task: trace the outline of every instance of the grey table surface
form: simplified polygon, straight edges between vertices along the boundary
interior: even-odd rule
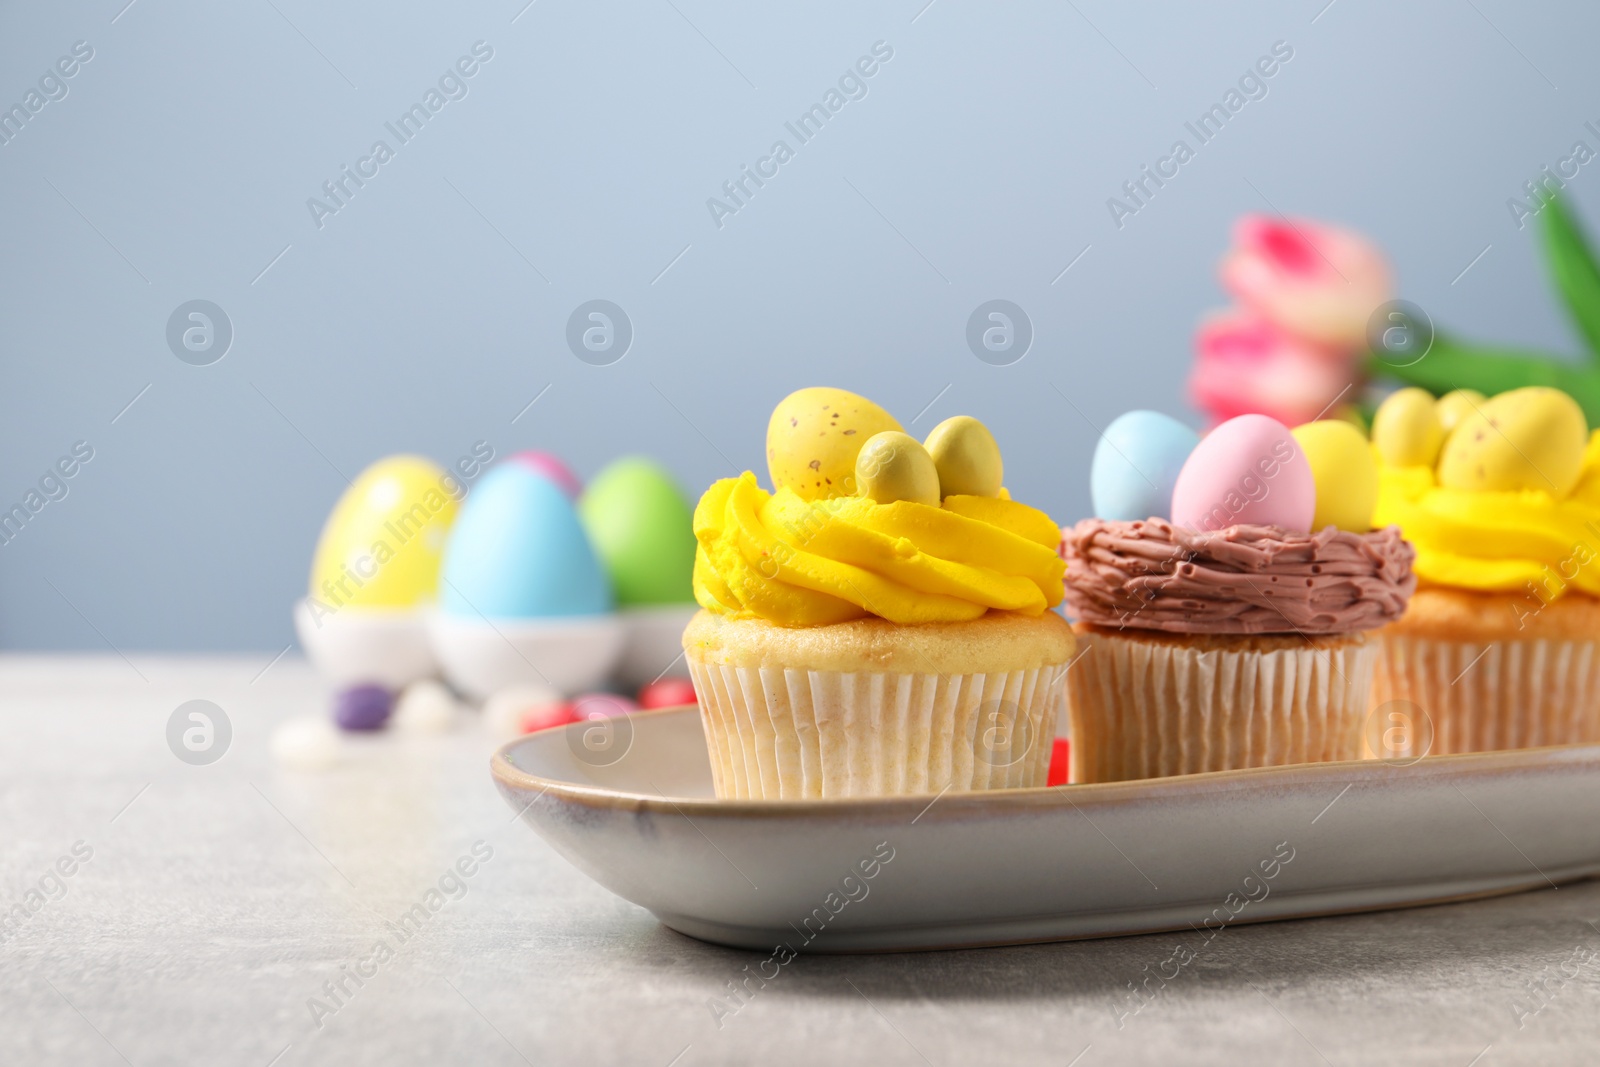
[[[486,773],[492,738],[473,722],[445,736],[364,738],[337,769],[312,774],[278,767],[267,751],[272,728],[285,717],[321,711],[328,695],[305,663],[290,657],[189,659],[0,656],[0,909],[0,1063],[297,1065],[367,1063],[580,1064],[839,1063],[906,1064],[1423,1064],[1449,1067],[1600,1062],[1600,881],[1464,904],[1229,928],[1202,959],[1143,1001],[1128,990],[1171,953],[1176,934],[941,953],[840,957],[802,956],[730,1017],[709,1006],[756,956],[689,940],[590,881],[514,819]],[[198,697],[221,705],[234,728],[227,755],[209,766],[186,766],[167,748],[166,723],[177,705]],[[418,933],[399,944],[389,927],[477,847],[484,859]],[[324,990],[353,967],[370,973],[335,1002]],[[377,941],[397,945],[388,959],[373,958]]]

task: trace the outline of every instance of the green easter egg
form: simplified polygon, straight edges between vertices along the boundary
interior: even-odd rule
[[[696,544],[693,533],[691,506],[669,473],[652,459],[626,456],[613,462],[589,483],[579,503],[579,512],[584,526],[613,583],[616,601],[620,606],[692,603],[693,599],[692,575]]]

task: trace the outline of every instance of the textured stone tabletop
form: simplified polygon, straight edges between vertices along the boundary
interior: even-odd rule
[[[309,1064],[827,1064],[1425,1064],[1446,1067],[1600,1062],[1600,881],[1452,906],[1231,928],[1176,980],[1131,994],[1172,952],[1175,935],[940,953],[798,959],[733,1015],[709,1006],[755,957],[681,937],[580,874],[519,823],[494,790],[486,770],[492,739],[475,723],[444,736],[363,738],[337,770],[305,774],[276,767],[266,748],[275,723],[323,708],[327,695],[300,660],[235,659],[0,657],[0,908],[0,1064]],[[183,764],[167,748],[167,719],[189,699],[214,700],[233,725],[228,753],[207,767]]]

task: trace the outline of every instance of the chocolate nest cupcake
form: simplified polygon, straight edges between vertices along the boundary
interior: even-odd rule
[[[1063,533],[1067,608],[1083,650],[1068,675],[1074,782],[1101,782],[1275,765],[1361,758],[1379,643],[1374,631],[1400,618],[1415,587],[1414,551],[1397,528],[1369,529],[1376,486],[1376,468],[1355,428],[1315,424],[1292,431],[1263,416],[1244,416],[1218,427],[1187,456],[1171,490],[1171,517],[1085,519]]]

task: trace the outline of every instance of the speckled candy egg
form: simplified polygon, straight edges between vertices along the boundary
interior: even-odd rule
[[[1513,390],[1491,398],[1461,420],[1446,442],[1438,463],[1438,482],[1447,488],[1480,491],[1544,490],[1561,500],[1573,490],[1581,475],[1588,430],[1582,410],[1571,397],[1557,389],[1535,386]]]
[[[1201,438],[1193,429],[1162,413],[1138,409],[1119,416],[1105,430],[1097,444],[1091,464],[1091,497],[1095,515],[1107,521],[1135,521],[1153,517],[1168,518],[1177,476]]]
[[[1274,419],[1260,414],[1246,414],[1220,424],[1200,441],[1176,478],[1170,520],[1179,526],[1212,531],[1238,524],[1270,525],[1294,532],[1310,531],[1316,504],[1315,482],[1305,456],[1289,429]]]
[[[808,501],[854,494],[856,458],[866,440],[883,431],[901,431],[901,425],[881,407],[854,393],[835,388],[811,387],[793,392],[776,406],[770,419],[767,434],[767,460],[774,490],[787,487]]]

